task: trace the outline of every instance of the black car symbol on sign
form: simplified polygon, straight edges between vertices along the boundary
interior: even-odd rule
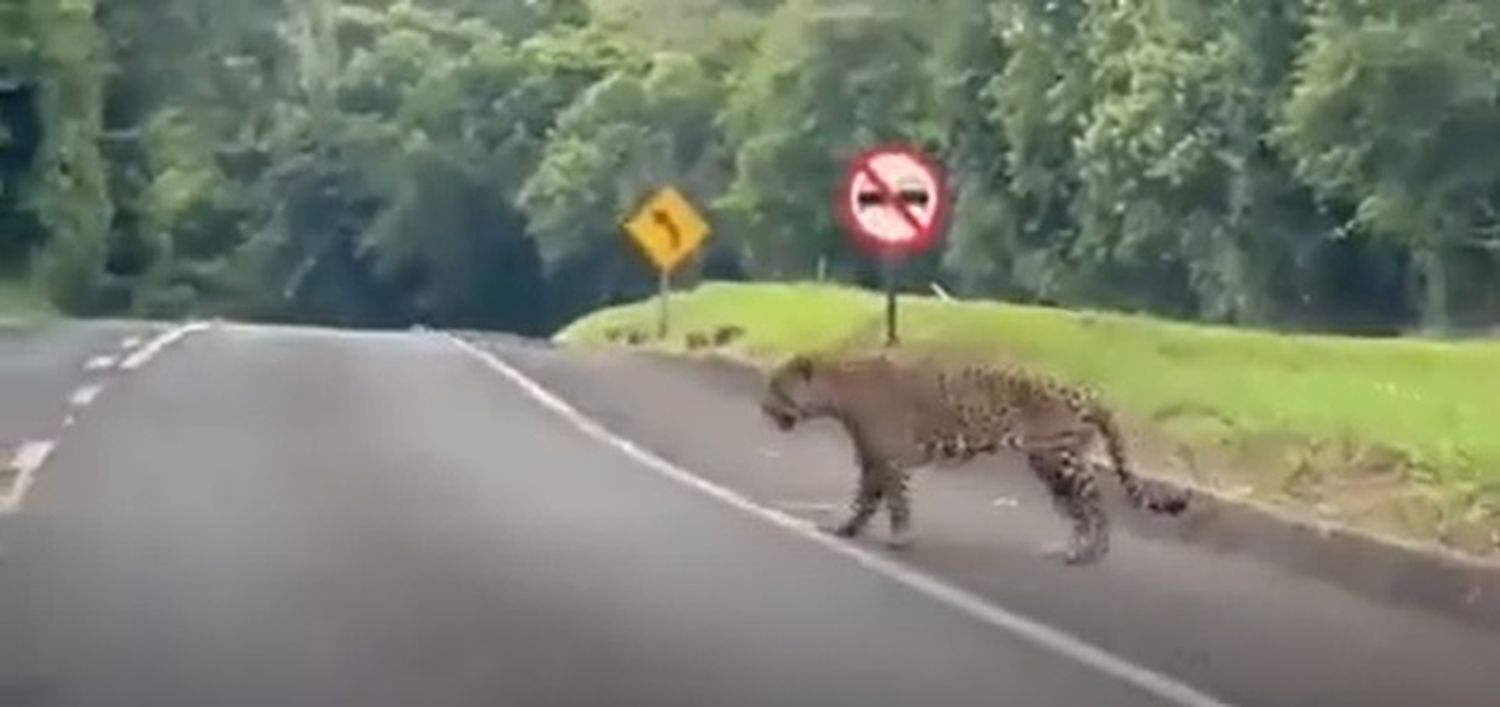
[[[925,207],[929,203],[930,195],[927,189],[919,184],[903,184],[896,190],[896,197],[900,202],[909,206]],[[879,189],[868,188],[860,191],[857,195],[857,205],[861,209],[884,205],[885,201],[883,193]]]

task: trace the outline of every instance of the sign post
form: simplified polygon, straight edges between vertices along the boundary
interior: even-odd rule
[[[699,248],[709,232],[709,226],[680,192],[667,186],[656,193],[624,224],[624,228],[658,271],[657,339],[665,339],[669,330],[670,273],[684,260]]]
[[[658,307],[656,333],[657,339],[666,339],[669,327],[670,270],[661,270],[659,274],[658,293]]]
[[[895,346],[899,341],[897,330],[897,309],[896,282],[899,266],[899,262],[896,256],[890,256],[883,259],[882,266],[882,274],[883,284],[886,300],[886,346]]]
[[[898,343],[896,284],[904,257],[926,250],[936,241],[949,200],[942,174],[933,162],[915,149],[891,144],[860,152],[847,166],[837,197],[836,210],[842,224],[851,235],[856,245],[880,262],[886,299],[886,345]]]

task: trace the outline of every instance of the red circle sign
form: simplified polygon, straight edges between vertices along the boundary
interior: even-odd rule
[[[928,248],[936,238],[949,201],[942,175],[934,163],[916,150],[902,146],[883,146],[861,152],[846,168],[838,195],[836,209],[841,222],[862,248],[881,255],[912,253]]]

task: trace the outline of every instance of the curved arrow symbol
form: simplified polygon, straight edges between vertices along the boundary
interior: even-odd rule
[[[655,222],[667,230],[670,241],[671,247],[674,251],[680,249],[681,239],[681,235],[676,225],[671,219],[669,213],[663,209],[654,209],[652,212],[652,217]]]

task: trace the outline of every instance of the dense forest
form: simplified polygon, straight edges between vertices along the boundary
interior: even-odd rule
[[[872,270],[848,245],[829,208],[842,160],[874,140],[916,143],[946,162],[957,197],[942,248],[908,268],[909,288],[937,280],[966,295],[1121,309],[1248,325],[1352,332],[1453,331],[1500,322],[1500,0],[361,0],[0,0],[0,277],[34,284],[64,311],[79,315],[208,315],[372,326],[414,323],[543,332],[586,309],[651,292],[655,276],[619,232],[621,219],[658,185],[676,184],[709,214],[715,234],[683,278],[871,280]]]

